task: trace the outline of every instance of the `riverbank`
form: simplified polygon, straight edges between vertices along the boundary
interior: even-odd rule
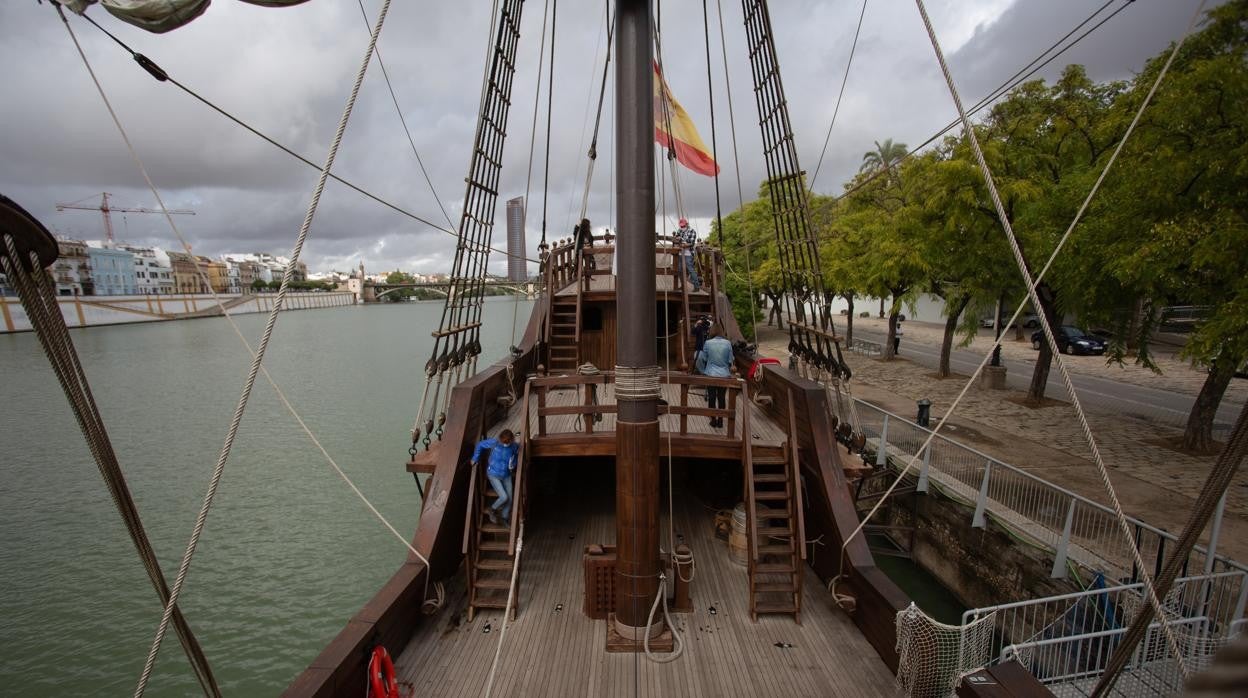
[[[946,428],[950,437],[1097,502],[1106,503],[1107,496],[1089,454],[1088,447],[1070,404],[1055,399],[1052,405],[1034,409],[1023,404],[1020,390],[991,391],[974,387],[966,394]],[[1085,404],[1091,426],[1126,513],[1167,531],[1181,530],[1216,457],[1186,454],[1161,445],[1178,439],[1179,432],[1151,422]],[[845,357],[854,373],[853,396],[902,416],[913,417],[918,399],[930,399],[933,424],[944,415],[968,377],[956,374],[948,379],[935,378],[931,369],[906,359],[904,354],[890,362],[849,353]],[[1228,492],[1219,550],[1236,560],[1248,559],[1248,474],[1239,473]],[[785,358],[788,335],[771,328],[759,328],[760,350],[765,355]],[[907,325],[906,342],[919,340],[918,323]]]
[[[136,323],[159,322],[171,320],[221,316],[223,311],[218,305],[218,298],[232,316],[270,311],[276,301],[276,293],[260,294],[220,294],[216,297],[206,294],[134,295],[116,296],[67,296],[58,298],[60,310],[70,328]],[[349,292],[288,292],[284,305],[284,310],[301,310],[350,306],[356,303],[356,295]],[[31,323],[16,296],[0,296],[0,334],[31,331]]]

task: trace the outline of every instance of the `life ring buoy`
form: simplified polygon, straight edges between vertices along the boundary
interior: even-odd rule
[[[375,698],[399,698],[398,686],[393,662],[385,647],[378,644],[373,650],[369,664],[370,697]]]

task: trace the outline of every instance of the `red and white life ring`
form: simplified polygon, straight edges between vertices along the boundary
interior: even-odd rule
[[[374,649],[369,664],[369,684],[370,690],[369,695],[373,698],[399,698],[398,686],[393,662],[385,647],[378,644]]]

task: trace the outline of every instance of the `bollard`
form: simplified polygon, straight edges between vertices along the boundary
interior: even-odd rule
[[[916,423],[920,426],[925,428],[929,426],[930,420],[930,413],[931,401],[927,399],[922,399],[917,401],[918,410],[916,419]]]

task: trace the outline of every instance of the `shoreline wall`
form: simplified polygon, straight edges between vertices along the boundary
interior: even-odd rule
[[[69,328],[162,321],[221,316],[221,309],[211,294],[168,294],[162,295],[89,296],[65,296],[58,298],[62,314]],[[356,295],[350,292],[288,292],[285,301],[284,310],[300,310],[351,306],[357,303]],[[218,294],[230,315],[270,312],[276,300],[276,293],[258,294]],[[0,334],[30,331],[32,326],[17,296],[0,296]]]

